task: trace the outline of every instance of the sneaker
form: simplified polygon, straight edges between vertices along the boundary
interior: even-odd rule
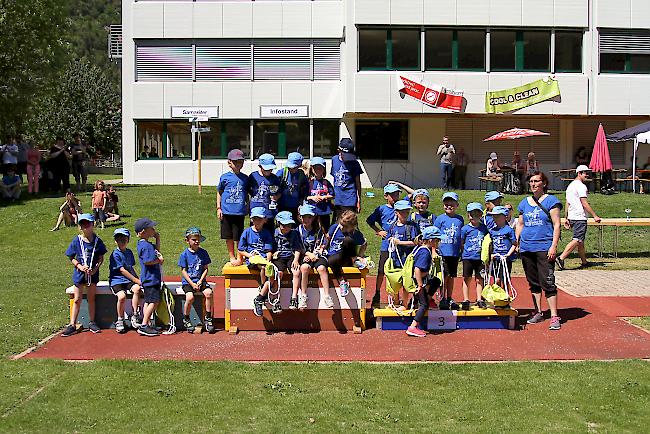
[[[374,308],[379,308],[380,306],[380,294],[377,290],[374,295],[371,302],[371,306]]]
[[[292,298],[290,299],[289,308],[290,310],[294,310],[298,308],[298,299],[296,298]]]
[[[481,309],[487,309],[488,306],[487,303],[484,299],[480,299],[482,300],[478,300],[476,304]]]
[[[195,327],[189,318],[185,319],[184,317],[183,322],[183,326],[186,331],[190,333],[191,333],[194,331]]]
[[[417,327],[411,326],[410,325],[407,329],[406,334],[410,336],[417,337],[426,337],[427,333]]]
[[[452,299],[449,299],[449,309],[452,310],[459,310],[460,306]]]
[[[88,328],[92,333],[96,334],[101,332],[101,331],[98,325],[93,321],[92,321],[88,323]]]
[[[439,303],[439,309],[442,310],[449,310],[450,308],[450,299],[441,299]]]
[[[214,327],[212,318],[205,318],[204,323],[204,327],[207,333],[212,334],[216,332],[215,327]]]
[[[115,323],[115,328],[117,332],[121,334],[126,332],[126,328],[125,325],[124,320],[120,318]]]
[[[142,325],[137,330],[138,334],[145,336],[154,337],[152,336],[157,336],[161,333],[158,330],[148,325]]]
[[[140,328],[141,324],[139,318],[137,314],[133,314],[131,317],[130,321],[131,323],[131,327],[136,330]]]
[[[329,295],[324,295],[323,300],[323,302],[327,308],[332,308],[334,307],[334,303],[332,297]]]
[[[471,310],[470,309],[470,301],[468,300],[464,300],[461,304],[461,306],[462,310],[467,311]]]
[[[70,324],[64,328],[61,334],[62,337],[67,337],[72,335],[76,333],[77,331],[76,325]]]
[[[256,296],[253,301],[254,305],[254,309],[253,310],[256,316],[260,317],[264,314],[263,313],[264,300],[260,299]]]
[[[558,316],[552,316],[550,320],[549,330],[560,330],[561,328],[561,318]]]
[[[304,294],[300,295],[299,294],[299,299],[298,308],[302,310],[303,310],[307,309],[308,305],[307,306],[308,296]]]
[[[544,317],[542,312],[537,312],[533,314],[532,314],[530,318],[527,320],[527,324],[536,324],[544,321]]]
[[[348,281],[342,280],[340,283],[339,287],[341,296],[344,297],[345,297],[349,294],[350,290],[350,285]]]
[[[282,308],[279,301],[278,299],[277,302],[271,305],[271,312],[275,314],[277,314],[281,313],[283,309]]]
[[[555,262],[560,270],[564,270],[565,268],[565,261],[558,256],[557,255]]]

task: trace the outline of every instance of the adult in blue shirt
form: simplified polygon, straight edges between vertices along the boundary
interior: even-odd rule
[[[279,177],[272,172],[277,167],[273,155],[269,154],[261,154],[258,160],[259,171],[252,173],[249,177],[248,191],[250,195],[250,209],[261,207],[265,209],[265,217],[267,220],[264,226],[272,234],[275,228],[274,223],[274,218],[278,211],[277,204],[282,194],[282,183]]]
[[[279,207],[280,211],[287,211],[291,212],[292,216],[295,221],[299,221],[298,216],[298,208],[308,196],[309,190],[309,179],[302,169],[303,157],[299,152],[290,152],[287,157],[287,162],[284,168],[277,171],[276,174],[282,181],[282,195],[279,202]]]
[[[535,311],[528,320],[528,324],[535,324],[543,321],[544,317],[541,308],[541,294],[543,289],[551,312],[550,330],[559,330],[561,326],[557,310],[557,288],[555,284],[554,267],[560,233],[560,211],[563,205],[556,197],[547,193],[549,181],[544,173],[537,171],[528,179],[532,195],[523,199],[518,206],[519,215],[516,232],[522,263],[534,301]]]
[[[334,200],[335,210],[335,220],[338,220],[343,211],[350,210],[360,213],[361,203],[360,197],[361,185],[360,176],[363,172],[359,163],[354,153],[354,145],[351,139],[347,138],[342,138],[338,148],[339,153],[332,158],[331,174],[334,179],[334,188],[335,196]]]

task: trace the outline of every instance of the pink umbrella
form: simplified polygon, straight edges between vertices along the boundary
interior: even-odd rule
[[[514,128],[511,129],[498,133],[485,139],[484,138],[484,142],[488,141],[501,140],[509,140],[522,138],[526,137],[537,136],[546,136],[551,135],[548,133],[530,129]]]
[[[599,125],[589,167],[595,172],[604,172],[612,170],[612,165],[605,133],[602,124]]]

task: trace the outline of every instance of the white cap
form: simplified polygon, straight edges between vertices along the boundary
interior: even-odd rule
[[[592,171],[591,170],[588,166],[584,165],[579,165],[576,169],[576,173],[588,171]]]
[[[493,152],[490,155],[490,159],[493,160],[499,159],[498,158],[497,153]]]

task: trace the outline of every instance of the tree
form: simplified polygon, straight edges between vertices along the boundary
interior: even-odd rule
[[[49,143],[59,134],[70,140],[74,132],[80,132],[89,145],[100,151],[105,155],[118,147],[121,140],[121,105],[120,96],[114,89],[110,81],[102,69],[86,60],[74,60],[69,63],[66,69],[59,73],[43,91],[33,104],[32,114],[27,125],[27,133],[40,143]]]

